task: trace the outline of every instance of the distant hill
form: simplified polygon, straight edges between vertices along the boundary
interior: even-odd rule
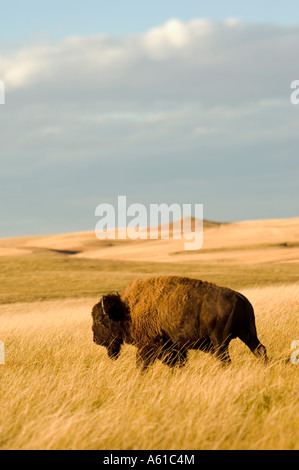
[[[172,238],[174,234],[182,235],[189,232],[194,232],[196,228],[196,222],[200,223],[201,222],[193,217],[184,217],[174,222],[170,222],[169,224],[160,225],[156,227],[147,227],[146,231],[150,239],[150,233],[158,235],[158,239],[161,238],[161,234],[169,234],[169,237]],[[203,229],[206,230],[212,228],[220,227],[222,223],[209,221],[207,220],[203,220]]]
[[[222,223],[205,220],[203,222],[203,246],[201,250],[195,251],[186,251],[184,248],[185,238],[173,239],[174,233],[181,235],[184,231],[182,222],[194,232],[196,221],[193,217],[182,221],[169,224],[169,239],[162,239],[161,235],[168,232],[168,226],[163,225],[152,229],[156,239],[149,239],[149,229],[144,229],[148,239],[134,240],[130,238],[130,229],[127,238],[123,240],[113,239],[98,240],[93,231],[4,239],[0,239],[0,256],[12,256],[23,255],[47,250],[57,252],[64,256],[81,257],[95,259],[131,260],[142,261],[175,262],[232,263],[245,263],[278,261],[285,262],[299,262],[299,218],[283,219],[256,220],[227,223]]]

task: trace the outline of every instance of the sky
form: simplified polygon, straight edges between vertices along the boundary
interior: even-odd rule
[[[299,187],[298,182],[299,106],[291,103],[291,82],[299,78],[298,56],[299,30],[295,1],[260,2],[220,1],[110,1],[21,2],[13,0],[3,7],[0,37],[0,79],[5,83],[5,104],[0,106],[0,237],[93,230],[96,224],[95,209],[100,203],[110,203],[116,207],[118,195],[126,195],[128,203],[204,204],[204,218],[221,221],[293,217],[298,216]]]

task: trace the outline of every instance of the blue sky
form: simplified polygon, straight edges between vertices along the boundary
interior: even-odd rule
[[[56,40],[71,35],[82,35],[97,34],[101,32],[114,35],[119,35],[144,31],[156,25],[162,24],[170,18],[177,18],[186,21],[199,17],[220,21],[230,17],[238,17],[250,22],[271,22],[283,24],[296,24],[298,20],[297,12],[298,6],[297,0],[253,0],[249,1],[231,0],[209,0],[152,0],[147,2],[138,0],[89,0],[85,2],[81,0],[25,0],[11,0],[1,7],[1,26],[0,37],[9,43],[14,44],[24,41]]]
[[[102,202],[117,204],[117,195],[127,195],[128,204],[136,202],[146,204],[157,203],[204,204],[204,217],[211,220],[224,221],[298,216],[299,180],[298,154],[299,142],[299,105],[290,104],[290,83],[299,78],[298,60],[299,26],[296,22],[296,1],[272,2],[129,1],[39,2],[10,1],[4,8],[0,35],[0,78],[6,85],[6,104],[0,106],[0,221],[0,237],[86,230],[93,230],[96,224],[95,209]]]

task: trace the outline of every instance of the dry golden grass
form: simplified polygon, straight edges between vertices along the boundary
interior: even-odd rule
[[[29,303],[19,303],[0,306],[0,339],[5,342],[6,364],[0,366],[0,448],[5,449],[202,449],[298,449],[299,436],[298,415],[298,390],[299,366],[289,363],[291,341],[299,339],[298,316],[299,284],[270,287],[249,288],[242,291],[251,301],[255,307],[259,339],[267,346],[271,362],[266,366],[261,364],[239,340],[234,340],[230,347],[232,366],[224,368],[212,357],[200,352],[192,352],[186,368],[172,372],[158,361],[145,375],[140,375],[135,366],[135,348],[126,346],[118,361],[110,362],[103,348],[92,343],[90,310],[96,299],[58,300]]]

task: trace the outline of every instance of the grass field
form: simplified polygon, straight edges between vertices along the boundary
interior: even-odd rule
[[[255,286],[278,285],[298,282],[298,264],[285,262],[275,263],[252,263],[248,265],[241,264],[185,263],[167,263],[128,261],[104,260],[77,258],[52,252],[42,251],[29,255],[10,257],[0,257],[0,303],[29,302],[42,300],[98,296],[108,291],[120,291],[126,287],[129,282],[138,277],[163,274],[183,275],[213,282],[236,289]]]
[[[298,262],[270,262],[234,263],[154,262],[80,258],[41,249],[30,254],[0,257],[0,339],[5,345],[5,365],[0,365],[0,449],[173,449],[299,449],[298,400],[299,366],[290,362],[292,340],[299,340],[299,299]],[[270,362],[266,366],[259,362],[244,344],[235,339],[230,346],[232,365],[224,368],[210,355],[192,351],[185,369],[171,371],[159,361],[142,376],[135,367],[135,348],[127,345],[116,363],[109,360],[105,350],[93,343],[91,328],[91,308],[103,292],[121,290],[134,278],[154,274],[174,274],[200,278],[238,289],[247,296],[254,306],[259,338],[267,346]]]
[[[6,346],[7,364],[0,368],[1,407],[0,428],[0,445],[2,449],[236,449],[298,449],[298,392],[299,366],[289,363],[291,341],[299,336],[297,316],[299,297],[299,286],[289,285],[277,289],[272,287],[254,288],[243,290],[255,306],[260,339],[267,346],[271,362],[266,366],[260,363],[239,340],[234,340],[230,347],[232,366],[224,368],[212,357],[200,352],[191,352],[188,365],[183,369],[172,372],[158,361],[145,375],[140,375],[135,366],[135,349],[126,345],[118,361],[111,363],[103,349],[92,343],[90,309],[95,299],[63,300],[2,305],[0,335]],[[290,299],[286,309],[285,298]]]

